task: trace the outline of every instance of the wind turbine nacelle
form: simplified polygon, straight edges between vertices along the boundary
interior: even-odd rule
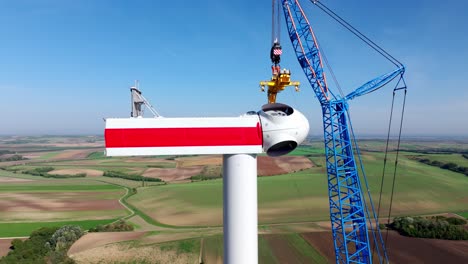
[[[263,150],[270,156],[279,156],[284,155],[292,151],[305,140],[309,132],[309,122],[303,114],[297,110],[285,104],[277,103],[272,104],[267,104],[262,106],[262,110],[258,112],[261,124],[263,137]]]
[[[134,117],[130,118],[106,118],[105,134],[106,156],[136,156],[169,155],[218,154],[252,154],[265,152],[270,156],[279,156],[289,153],[304,141],[309,131],[309,123],[302,113],[285,104],[265,104],[259,112],[252,111],[239,117],[221,117],[199,118],[195,117],[183,118],[165,118],[161,117],[151,118]]]

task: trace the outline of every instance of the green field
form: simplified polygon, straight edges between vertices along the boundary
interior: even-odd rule
[[[0,227],[0,237],[27,236],[33,230],[43,226],[49,226],[65,224],[78,224],[87,229],[98,224],[111,222],[128,214],[127,210],[118,204],[117,200],[125,194],[125,189],[118,185],[97,181],[91,178],[69,179],[51,179],[0,170],[0,181],[4,180],[0,186]]]
[[[98,220],[68,221],[46,222],[33,222],[15,223],[17,222],[11,223],[0,223],[0,237],[15,237],[30,236],[31,232],[38,229],[42,227],[60,227],[66,225],[75,225],[80,226],[83,230],[87,230],[98,225],[103,224],[107,224],[112,222],[117,219],[106,219],[104,220]]]
[[[465,212],[459,212],[455,213],[457,214],[467,219],[468,219],[468,211],[463,211]]]
[[[323,146],[319,147],[305,146],[298,146],[297,148],[288,154],[288,155],[295,156],[302,156],[315,155],[313,156],[320,155],[324,155],[325,151]]]
[[[150,248],[169,254],[186,254],[196,262],[201,246],[205,263],[216,263],[223,258],[222,213],[223,179],[171,184],[146,182],[142,188],[142,182],[108,177],[91,177],[72,179],[52,179],[0,170],[0,206],[8,209],[0,210],[0,237],[27,236],[33,230],[41,227],[70,224],[79,225],[85,229],[129,216],[140,231],[149,231],[141,240],[113,244],[116,246],[129,245],[141,250]],[[326,263],[326,259],[299,234],[324,229],[324,223],[329,223],[329,203],[323,142],[315,141],[299,147],[288,155],[305,156],[315,164],[313,168],[290,174],[258,178],[258,206],[260,230],[259,241],[259,263]],[[443,162],[453,162],[461,166],[468,166],[468,160],[460,154],[467,144],[420,142],[402,142],[404,151],[400,152],[392,211],[392,216],[432,214],[454,212],[468,219],[468,178],[462,174],[421,163],[411,157],[420,156]],[[173,168],[184,163],[174,157],[150,157],[146,158],[130,157],[105,157],[99,147],[85,159],[53,161],[54,157],[67,148],[31,146],[45,152],[40,157],[22,162],[7,169],[29,170],[40,167],[52,166],[56,169],[85,169],[121,171],[130,174],[140,174],[149,168]],[[385,140],[361,140],[359,145],[364,150],[362,155],[370,191],[377,207],[383,167]],[[388,212],[395,160],[395,152],[389,152],[382,197],[382,216]],[[121,201],[136,213],[131,215],[126,209],[117,207],[111,208],[105,202],[115,202],[129,191]],[[220,166],[211,164],[204,167],[202,174],[220,175]],[[91,203],[103,202],[105,209],[86,207]],[[68,210],[67,206],[81,204],[80,210]],[[443,152],[453,149],[454,154],[439,154],[437,147]],[[363,177],[361,183],[363,191],[367,189]],[[28,153],[32,149],[20,148],[18,150]],[[138,257],[141,252],[136,250],[131,253]],[[46,139],[61,142],[62,138]],[[11,203],[18,203],[18,211]]]
[[[392,212],[393,215],[422,214],[427,214],[467,210],[468,205],[462,201],[468,197],[468,178],[461,174],[431,166],[409,159],[404,155],[400,155]],[[276,223],[327,220],[329,212],[326,175],[322,167],[311,169],[286,175],[258,178],[258,190],[259,223]],[[171,225],[172,218],[184,225],[222,225],[222,179],[217,180],[143,188],[134,196],[129,199],[130,203],[159,222]],[[375,204],[377,204],[383,161],[383,153],[365,152],[363,158],[370,188]],[[382,198],[382,212],[386,212],[389,206],[391,187],[393,175],[395,154],[389,154]],[[189,221],[195,215],[199,221]],[[363,190],[366,184],[362,180]],[[174,214],[181,218],[173,218]],[[163,214],[168,211],[168,215]]]
[[[58,151],[55,151],[53,152],[49,152],[44,154],[39,157],[39,159],[49,159],[53,158],[62,152]]]
[[[105,156],[103,151],[98,151],[100,152],[94,152],[90,154],[89,154],[87,158],[90,159],[99,159],[106,158],[106,156]]]

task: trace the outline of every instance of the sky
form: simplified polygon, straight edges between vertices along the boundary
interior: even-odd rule
[[[130,98],[129,87],[138,79],[144,95],[162,116],[171,117],[237,116],[251,110],[259,110],[267,100],[265,93],[260,92],[258,83],[271,77],[269,53],[271,45],[271,1],[224,0],[187,1],[98,0],[0,0],[0,122],[0,134],[21,135],[62,134],[103,134],[105,117],[128,117],[130,112]],[[459,136],[468,135],[468,76],[466,69],[468,58],[468,18],[465,13],[468,8],[468,1],[401,0],[385,1],[360,0],[352,1],[322,0],[325,4],[402,62],[407,68],[405,76],[408,86],[403,131],[404,135],[436,135]],[[393,70],[394,66],[357,39],[309,2],[302,0],[302,4],[323,50],[345,94],[379,75]],[[283,47],[281,67],[291,69],[293,80],[301,81],[301,91],[297,93],[292,89],[287,89],[278,95],[278,101],[292,106],[305,114],[309,121],[312,135],[322,135],[322,115],[320,106],[297,61],[287,34],[283,16],[280,40]],[[357,134],[365,135],[386,135],[392,97],[393,84],[349,102],[352,123]],[[403,96],[397,93],[394,116],[400,115]],[[329,88],[336,91],[336,84],[329,79]]]

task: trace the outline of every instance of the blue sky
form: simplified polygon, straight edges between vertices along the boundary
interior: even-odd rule
[[[259,91],[258,81],[270,79],[271,1],[239,1],[207,0],[203,1],[43,0],[0,0],[0,93],[0,134],[94,134],[103,132],[103,117],[125,117],[130,114],[129,88],[137,78],[144,94],[162,115],[168,117],[191,116],[235,116],[250,110],[258,110],[266,101],[266,94]],[[407,68],[408,93],[404,133],[408,135],[468,135],[468,78],[465,72],[468,59],[468,19],[465,14],[468,7],[467,1],[373,1],[369,0],[349,1],[329,1],[322,1],[405,64]],[[380,74],[392,70],[392,65],[349,34],[307,1],[302,0],[302,4],[343,89],[349,91]],[[283,48],[282,66],[291,69],[293,79],[302,82],[301,92],[296,93],[291,89],[280,94],[278,101],[289,104],[305,113],[311,124],[311,134],[321,135],[322,128],[320,107],[294,56],[283,20],[281,41]],[[350,102],[353,126],[359,134],[385,134],[387,128],[392,86],[387,86],[379,91]],[[331,89],[335,89],[334,83],[330,82]]]

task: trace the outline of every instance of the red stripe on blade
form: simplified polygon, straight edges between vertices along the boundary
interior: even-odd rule
[[[195,146],[228,146],[251,145],[262,145],[262,137],[261,126],[257,124],[257,127],[233,127],[211,128],[140,128],[108,129],[105,130],[105,138],[106,148],[139,147],[172,147]]]

